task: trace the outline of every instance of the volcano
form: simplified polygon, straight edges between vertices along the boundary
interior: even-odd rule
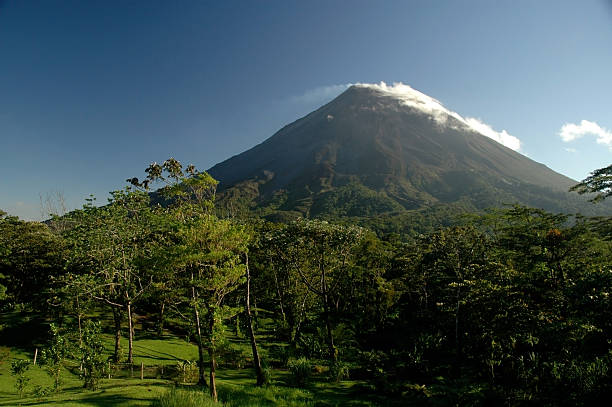
[[[491,136],[492,129],[473,119],[466,119],[445,107],[438,101],[405,85],[381,85],[354,85],[326,105],[283,128],[262,143],[211,168],[208,172],[219,181],[219,202],[229,211],[245,210],[256,211],[265,216],[302,217],[332,216],[337,217],[372,217],[445,206],[460,207],[464,210],[477,210],[509,204],[520,204],[556,212],[581,213],[604,210],[587,203],[585,198],[566,191],[577,182],[562,175],[502,144],[518,148],[518,140],[504,132]]]

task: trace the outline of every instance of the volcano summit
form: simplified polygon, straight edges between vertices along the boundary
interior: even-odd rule
[[[309,216],[372,217],[445,206],[459,207],[463,210],[475,210],[515,203],[561,212],[580,212],[592,214],[595,209],[583,198],[567,192],[576,182],[517,152],[520,146],[519,140],[505,132],[498,133],[476,119],[465,118],[443,106],[439,101],[402,84],[392,86],[364,84],[353,85],[332,101],[304,117],[286,126],[262,143],[211,168],[208,173],[220,181],[219,200],[227,208],[257,210],[263,215],[288,217]]]

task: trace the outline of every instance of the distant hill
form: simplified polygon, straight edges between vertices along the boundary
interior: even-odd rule
[[[287,219],[300,216],[369,219],[380,217],[389,218],[431,211],[455,213],[517,203],[557,212],[610,215],[612,206],[593,206],[583,197],[566,191],[577,182],[483,135],[480,127],[444,107],[440,102],[409,87],[387,88],[382,85],[355,85],[321,108],[286,126],[262,143],[211,168],[208,172],[219,181],[219,203],[232,214],[249,211],[274,219]]]

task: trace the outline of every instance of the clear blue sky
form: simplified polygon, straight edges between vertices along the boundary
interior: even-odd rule
[[[70,207],[80,207],[90,193],[105,203],[109,191],[124,187],[126,177],[142,176],[148,163],[172,157],[205,169],[266,139],[278,129],[331,99],[349,82],[403,82],[443,102],[450,109],[481,120],[522,140],[521,152],[574,179],[584,178],[591,170],[610,164],[612,156],[612,2],[605,0],[553,1],[331,1],[60,1],[0,0],[0,208],[26,219],[40,219],[39,195],[62,190]],[[576,124],[568,129],[565,142],[559,133],[564,124]]]

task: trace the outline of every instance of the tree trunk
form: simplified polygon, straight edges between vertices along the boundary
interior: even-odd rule
[[[114,322],[115,336],[115,344],[114,348],[113,361],[116,363],[120,361],[120,350],[121,328],[121,310],[117,307],[113,306],[112,309]]]
[[[256,297],[253,293],[251,293],[251,297],[253,302],[254,309],[253,312],[255,324],[258,325],[258,315]]]
[[[210,361],[210,375],[209,373],[210,393],[211,397],[216,403],[218,400],[216,385],[216,381],[215,377],[216,371],[216,367],[214,337],[214,331],[215,317],[213,309],[209,309],[209,326],[210,344],[208,348],[208,352]]]
[[[456,349],[455,349],[457,361],[459,361],[454,365],[458,367],[461,366],[459,362],[462,358],[462,354],[461,335],[459,334],[460,328],[460,313],[459,315],[460,310],[461,288],[461,283],[459,283],[456,294],[456,298],[455,321],[455,343]]]
[[[264,383],[264,377],[255,337],[253,328],[251,311],[250,304],[250,283],[251,279],[248,261],[248,255],[249,254],[245,255],[246,259],[246,310],[248,326],[249,335],[253,356],[253,363],[256,373],[256,385],[261,387]]]
[[[76,300],[77,312],[78,322],[79,342],[79,346],[82,346],[82,332],[81,313],[80,304],[79,300],[79,296],[77,294]]]
[[[163,301],[162,300],[159,312],[158,331],[158,335],[161,336],[163,335],[164,320],[165,302]]]
[[[325,269],[321,260],[321,289],[324,308],[324,315],[327,333],[328,350],[330,354],[331,362],[337,362],[337,351],[333,339],[333,334],[330,317],[329,297],[328,296],[326,279],[325,274]]]
[[[283,320],[284,321],[286,321],[286,315],[284,310],[283,299],[280,288],[276,271],[277,270],[273,267],[272,266],[274,276],[276,289],[279,302],[280,309]]]
[[[128,363],[132,364],[133,362],[133,331],[132,310],[132,306],[131,301],[128,301],[127,304],[128,329]]]
[[[199,371],[198,378],[198,385],[205,387],[207,386],[205,376],[204,353],[201,328],[201,323],[198,309],[195,303],[196,297],[195,291],[195,287],[192,287],[192,297],[194,301],[194,312],[196,339],[197,344],[198,348],[198,367]]]
[[[295,332],[292,336],[290,343],[291,346],[295,349],[297,342],[299,339],[301,332],[301,325],[304,317],[305,307],[308,295],[308,291],[304,295],[304,296],[300,310],[297,317],[297,321],[295,323]]]

